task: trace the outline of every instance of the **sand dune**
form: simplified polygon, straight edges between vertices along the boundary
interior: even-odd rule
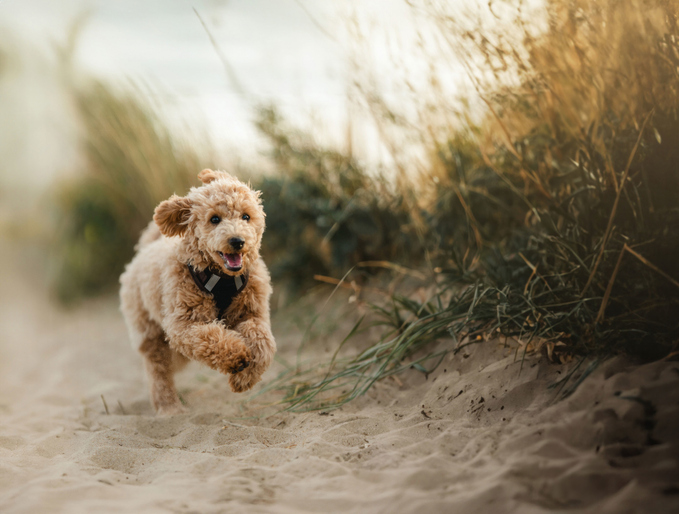
[[[521,363],[494,341],[476,345],[462,355],[450,356],[427,379],[417,372],[379,383],[366,397],[330,413],[277,414],[261,419],[240,419],[239,396],[229,392],[225,378],[193,364],[179,378],[180,390],[190,406],[190,413],[172,418],[154,418],[149,404],[140,361],[130,348],[114,301],[104,301],[70,313],[57,311],[12,273],[3,272],[0,357],[0,513],[181,512],[437,512],[490,513],[587,512],[679,512],[679,362],[661,362],[637,367],[618,357],[600,366],[567,400],[557,402],[551,384],[563,377],[569,368],[533,358]],[[282,354],[296,350],[282,340]]]

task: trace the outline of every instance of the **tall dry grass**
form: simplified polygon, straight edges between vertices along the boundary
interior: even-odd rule
[[[316,274],[352,287],[357,299],[374,312],[353,326],[351,337],[365,324],[385,329],[378,341],[358,353],[338,357],[326,366],[292,366],[270,386],[286,391],[282,404],[294,409],[335,407],[365,392],[376,380],[411,367],[429,372],[441,354],[500,334],[514,339],[521,353],[540,350],[555,360],[602,358],[621,352],[649,360],[675,354],[679,340],[679,275],[674,260],[679,251],[679,156],[677,3],[664,0],[601,1],[549,0],[540,8],[515,1],[490,4],[490,14],[463,19],[449,11],[450,3],[426,0],[412,3],[417,16],[427,19],[425,40],[437,43],[420,47],[422,59],[430,59],[430,80],[418,83],[424,92],[407,105],[392,104],[369,77],[356,88],[379,129],[385,147],[393,150],[394,170],[368,170],[351,155],[319,146],[310,135],[291,128],[273,108],[260,109],[257,127],[268,140],[276,173],[253,181],[263,191],[269,226],[263,251],[273,270],[276,283],[308,284]],[[87,130],[88,173],[61,196],[66,230],[62,283],[83,294],[101,290],[115,275],[129,255],[136,236],[158,201],[189,186],[188,179],[201,167],[195,154],[178,144],[146,108],[96,89],[82,104]],[[417,301],[406,290],[382,289],[383,300],[368,302],[359,292],[369,266],[382,266],[403,274],[407,267],[421,267],[416,286],[430,295]],[[460,59],[476,98],[466,103],[447,97],[436,73],[452,65],[440,56]],[[450,344],[434,352],[431,342],[450,337]],[[410,169],[404,155],[420,157]],[[416,91],[408,81],[399,88]]]
[[[376,112],[391,113],[379,122],[397,131],[414,107],[422,138],[411,143],[424,146],[430,161],[411,183],[426,221],[431,261],[439,271],[434,292],[424,301],[392,294],[390,301],[371,305],[378,315],[370,319],[385,326],[384,337],[364,351],[330,363],[324,368],[312,367],[288,371],[274,385],[285,392],[282,404],[294,410],[333,408],[364,393],[376,380],[411,367],[428,373],[441,354],[498,336],[513,338],[519,355],[540,350],[554,360],[578,362],[559,386],[568,394],[604,358],[621,352],[644,360],[676,355],[679,344],[679,270],[674,262],[679,250],[679,121],[677,117],[679,78],[679,32],[677,28],[678,3],[664,0],[587,2],[575,0],[549,0],[540,8],[520,2],[493,3],[491,15],[462,19],[449,11],[450,3],[433,1],[411,2],[419,15],[424,11],[444,51],[432,55],[431,94],[400,110],[367,86],[366,102]],[[465,112],[450,124],[437,110],[460,113],[458,104],[439,95],[436,71],[441,54],[460,56],[484,113]],[[435,353],[430,342],[448,336],[451,343]]]
[[[515,8],[512,23],[521,37],[506,38],[504,27],[464,29],[436,2],[425,3],[449,43],[464,56],[470,75],[487,110],[478,138],[479,170],[489,171],[520,201],[512,235],[500,248],[507,268],[494,284],[511,284],[531,301],[542,293],[549,302],[571,303],[582,329],[569,331],[569,345],[587,352],[625,350],[659,356],[672,350],[677,340],[677,326],[672,313],[679,297],[676,268],[670,256],[679,250],[678,213],[679,177],[677,170],[679,123],[676,116],[679,103],[677,3],[663,0],[621,2],[609,1],[596,2],[552,0],[537,19],[522,9],[524,2],[506,2]],[[481,255],[484,248],[497,248],[495,236],[485,236],[484,218],[469,195],[467,217],[481,236],[476,251]],[[558,335],[549,322],[536,318],[547,313],[538,309],[527,318],[550,336]],[[486,266],[486,276],[495,273]]]
[[[55,228],[53,246],[57,256],[54,283],[55,292],[62,301],[71,302],[85,296],[111,291],[117,283],[117,278],[133,254],[133,248],[142,229],[147,225],[158,202],[176,192],[182,194],[190,187],[202,163],[209,160],[209,148],[202,151],[173,135],[149,106],[142,102],[135,93],[119,91],[101,82],[93,81],[84,86],[74,87],[72,92],[84,135],[82,146],[85,164],[81,173],[61,185],[54,195]]]

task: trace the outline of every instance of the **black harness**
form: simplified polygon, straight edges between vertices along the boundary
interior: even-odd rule
[[[218,317],[222,318],[234,300],[244,289],[248,282],[248,272],[238,276],[225,275],[210,269],[199,271],[189,264],[187,264],[188,269],[194,281],[201,291],[213,297],[218,310]]]

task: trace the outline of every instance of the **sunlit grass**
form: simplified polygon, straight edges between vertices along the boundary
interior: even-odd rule
[[[597,2],[552,0],[546,3],[545,15],[537,17],[507,1],[516,33],[508,37],[506,24],[465,23],[448,14],[445,3],[422,2],[442,37],[462,57],[487,114],[477,125],[440,131],[440,117],[427,116],[437,105],[420,104],[419,129],[428,135],[430,169],[412,183],[426,223],[424,238],[428,258],[417,260],[440,271],[434,301],[420,304],[396,295],[375,307],[386,323],[383,337],[356,355],[321,366],[289,370],[268,387],[283,391],[282,406],[292,410],[335,408],[365,393],[377,380],[411,367],[428,373],[442,352],[456,351],[465,336],[467,344],[496,337],[513,338],[522,354],[539,350],[558,362],[595,357],[593,364],[619,352],[647,360],[675,354],[679,341],[679,278],[672,256],[679,254],[679,186],[677,138],[679,134],[679,37],[676,2]],[[399,130],[399,109],[380,98],[380,91],[369,91],[368,102],[377,103],[376,111],[392,114],[379,121]],[[436,354],[430,342],[446,337],[451,342]],[[560,385],[567,394],[580,380],[572,375]],[[408,253],[399,256],[410,263],[416,258]]]
[[[448,14],[445,3],[425,0],[416,7],[428,15],[441,43],[462,59],[483,111],[471,113],[450,105],[442,94],[422,95],[427,99],[403,108],[418,113],[409,119],[369,86],[359,87],[389,149],[411,144],[412,154],[429,156],[410,171],[395,157],[393,169],[369,170],[351,154],[322,146],[309,134],[293,129],[272,106],[258,110],[257,126],[269,142],[275,173],[253,179],[253,186],[262,190],[268,225],[263,250],[278,288],[287,283],[298,294],[317,278],[335,284],[351,285],[357,305],[376,270],[414,269],[431,299],[423,303],[413,300],[410,288],[393,285],[371,301],[372,315],[357,313],[345,341],[360,340],[351,351],[341,345],[330,363],[293,363],[264,390],[283,392],[282,406],[294,410],[337,407],[365,393],[377,380],[411,368],[429,373],[444,353],[494,337],[513,339],[520,355],[538,350],[560,362],[624,353],[643,359],[661,358],[676,352],[679,339],[679,286],[675,258],[679,251],[679,146],[674,144],[679,136],[679,34],[675,1],[598,2],[549,0],[542,15],[536,17],[513,2],[503,4],[516,32],[506,37],[507,24],[462,21]],[[86,127],[87,174],[59,195],[64,230],[57,246],[65,259],[59,281],[63,297],[99,292],[114,283],[153,207],[173,192],[184,193],[202,164],[194,151],[181,145],[135,97],[116,96],[100,84],[78,98]],[[366,340],[365,326],[383,331],[374,340]],[[419,138],[403,138],[400,130],[422,134]],[[456,114],[447,126],[441,112]],[[434,351],[433,341],[449,341]]]

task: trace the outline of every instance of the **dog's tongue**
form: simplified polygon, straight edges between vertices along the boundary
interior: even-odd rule
[[[242,258],[241,254],[224,254],[225,260],[227,264],[230,268],[240,268],[242,265]]]

